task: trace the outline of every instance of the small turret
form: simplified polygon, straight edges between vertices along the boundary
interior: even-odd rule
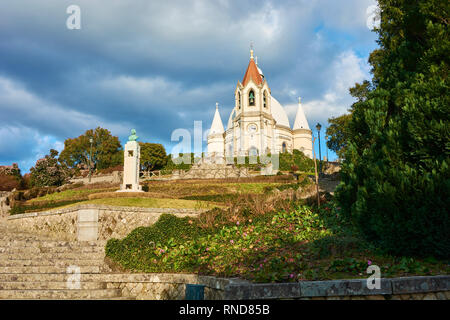
[[[301,102],[301,98],[299,97],[297,112],[296,117],[293,128],[294,149],[302,151],[308,157],[312,158],[312,132],[309,127],[305,114],[303,110]]]
[[[224,153],[224,129],[223,125],[218,108],[218,103],[216,103],[216,108],[215,113],[211,127],[207,138],[208,150],[208,155],[211,157],[223,157]]]

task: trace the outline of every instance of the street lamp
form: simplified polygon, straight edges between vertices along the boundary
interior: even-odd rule
[[[320,123],[317,123],[316,128],[318,130],[319,146],[319,161],[320,167],[319,172],[322,173],[322,165],[321,150],[320,133],[321,127],[322,127]]]
[[[91,138],[89,139],[90,145],[90,151],[89,164],[88,162],[89,166],[89,184],[91,181],[91,169],[92,153],[92,149],[93,139]]]

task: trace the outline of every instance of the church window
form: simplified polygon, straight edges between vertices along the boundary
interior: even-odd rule
[[[240,110],[241,108],[241,96],[239,91],[238,93],[238,106]]]
[[[266,91],[264,91],[263,98],[263,104],[264,108],[267,108],[267,95]]]
[[[249,156],[258,156],[258,152],[259,153],[257,148],[253,146],[249,149]]]
[[[254,106],[255,104],[255,95],[253,90],[250,90],[249,95],[249,104],[250,106]]]
[[[283,142],[282,147],[282,153],[286,153],[287,149],[286,144],[286,142]]]

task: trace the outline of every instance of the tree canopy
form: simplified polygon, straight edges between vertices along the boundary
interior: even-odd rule
[[[82,135],[76,138],[70,138],[64,141],[64,149],[61,153],[59,159],[60,162],[72,168],[81,167],[87,168],[89,164],[90,151],[91,147],[90,139],[93,138],[92,151],[91,167],[97,169],[103,169],[115,166],[123,163],[123,154],[121,145],[118,137],[112,136],[109,130],[98,127],[94,130],[92,129],[88,130]]]
[[[140,163],[144,170],[149,171],[162,169],[167,163],[167,156],[165,148],[162,144],[150,143],[146,143],[140,142]]]
[[[65,182],[68,177],[68,173],[67,168],[59,163],[57,158],[58,154],[58,150],[50,149],[50,154],[41,159],[37,160],[35,166],[30,169],[30,180],[31,186],[41,187],[48,186],[60,186]]]
[[[336,193],[344,214],[357,223],[366,238],[393,254],[450,257],[450,222],[448,208],[450,204],[450,110],[448,73],[450,52],[450,38],[448,28],[448,2],[438,0],[421,1],[415,0],[378,0],[381,11],[381,24],[378,30],[380,48],[373,52],[369,59],[373,76],[370,90],[362,94],[363,98],[352,106],[352,114],[348,126],[348,144],[341,173],[342,181]]]

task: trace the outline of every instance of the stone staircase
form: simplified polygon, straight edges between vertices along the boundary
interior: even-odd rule
[[[121,291],[117,286],[107,280],[110,270],[104,262],[104,253],[105,241],[85,242],[74,242],[62,241],[24,233],[10,228],[5,219],[0,219],[0,299],[130,299],[121,296]],[[79,286],[72,280],[77,278],[76,274],[67,271],[69,266],[75,266],[80,269]]]

